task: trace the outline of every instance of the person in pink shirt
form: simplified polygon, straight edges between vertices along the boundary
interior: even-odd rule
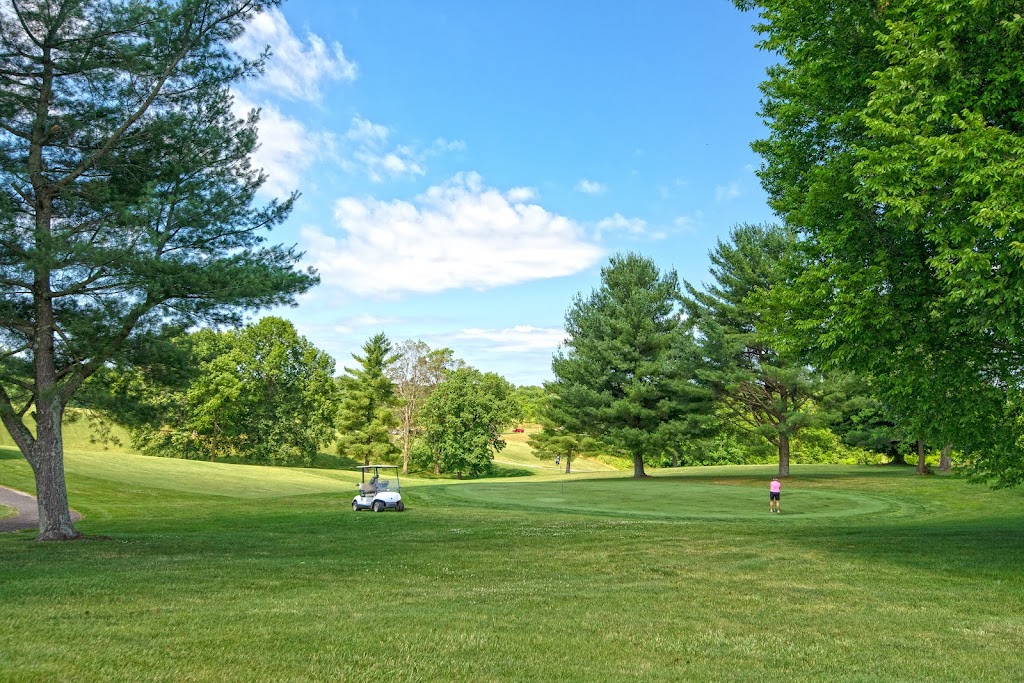
[[[781,483],[777,477],[774,477],[770,485],[770,505],[769,512],[781,513],[781,503],[780,499],[781,491]]]

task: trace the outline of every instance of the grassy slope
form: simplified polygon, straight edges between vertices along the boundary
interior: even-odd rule
[[[510,432],[502,435],[502,439],[506,441],[506,447],[495,456],[496,463],[528,468],[532,470],[556,472],[564,472],[565,462],[556,467],[552,460],[537,458],[527,441],[530,435],[540,430],[539,425],[525,425],[525,432],[519,433]],[[573,471],[615,471],[613,467],[607,464],[592,460],[584,459],[573,460],[572,467]]]
[[[85,514],[82,531],[112,538],[67,544],[36,544],[28,533],[0,535],[0,681],[336,681],[373,676],[385,681],[708,681],[817,680],[1011,681],[1024,679],[1019,643],[1024,637],[1024,494],[989,490],[949,477],[916,477],[905,468],[796,466],[783,491],[784,515],[767,514],[767,466],[666,471],[643,483],[612,473],[566,477],[555,473],[515,480],[455,483],[405,480],[406,514],[353,513],[348,509],[355,473],[235,466],[73,451],[67,458],[71,503]],[[29,469],[14,451],[0,451],[0,484],[31,489]]]

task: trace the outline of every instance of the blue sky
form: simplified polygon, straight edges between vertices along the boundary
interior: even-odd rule
[[[550,359],[563,337],[564,316],[576,294],[589,294],[599,283],[600,269],[616,251],[638,251],[696,285],[707,279],[708,252],[733,224],[773,219],[754,172],[760,162],[748,144],[765,133],[758,116],[759,84],[772,57],[754,49],[753,16],[738,12],[728,0],[611,2],[606,0],[539,1],[292,0],[255,20],[235,48],[250,56],[269,44],[273,53],[263,78],[238,87],[236,108],[261,107],[259,164],[270,174],[263,198],[303,193],[287,223],[270,234],[271,241],[298,245],[323,281],[294,308],[273,312],[291,319],[304,336],[337,359],[339,373],[368,338],[383,330],[393,342],[419,338],[435,348],[446,346],[479,370],[499,372],[515,384],[536,384],[551,378]]]

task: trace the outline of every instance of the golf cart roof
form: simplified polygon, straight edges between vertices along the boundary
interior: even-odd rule
[[[362,470],[377,469],[398,469],[398,465],[368,465],[366,466],[359,466],[356,468]]]

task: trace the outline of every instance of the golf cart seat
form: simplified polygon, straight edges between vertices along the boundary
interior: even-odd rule
[[[359,491],[361,495],[373,495],[377,493],[377,488],[375,484],[369,483],[360,483],[359,486]]]

